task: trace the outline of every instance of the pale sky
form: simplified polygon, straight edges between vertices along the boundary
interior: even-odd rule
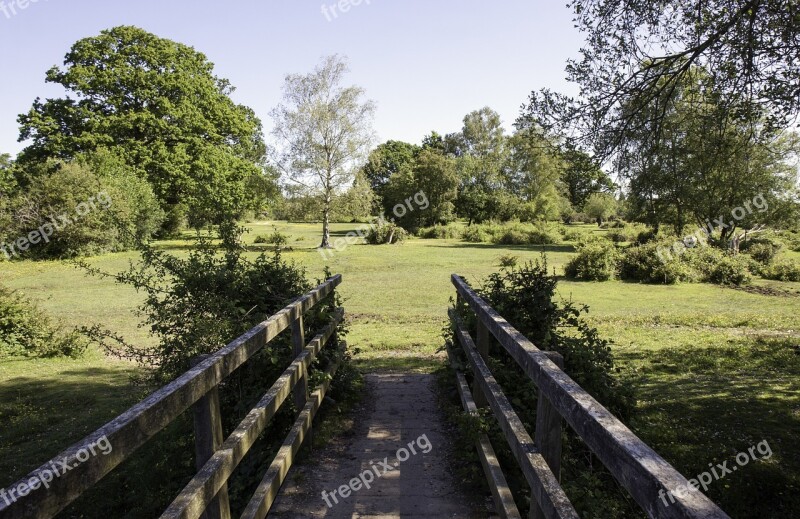
[[[509,129],[531,91],[545,87],[574,94],[574,88],[564,80],[566,58],[577,57],[583,38],[573,26],[566,0],[365,0],[344,12],[322,7],[335,5],[334,0],[126,0],[0,0],[0,54],[3,66],[0,87],[0,151],[15,154],[25,145],[18,142],[17,115],[28,110],[36,97],[62,97],[62,88],[44,83],[45,72],[53,65],[60,65],[73,42],[117,25],[135,25],[154,33],[195,47],[214,62],[216,75],[229,79],[237,89],[233,99],[254,109],[263,122],[268,139],[271,123],[268,113],[279,101],[284,75],[311,71],[322,56],[339,53],[348,57],[352,71],[347,81],[365,88],[368,97],[378,102],[375,127],[381,141],[391,139],[419,142],[430,130],[446,133],[459,130],[464,114],[487,105],[497,110]]]

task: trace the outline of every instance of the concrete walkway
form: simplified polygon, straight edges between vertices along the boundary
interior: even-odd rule
[[[435,380],[432,375],[401,375],[375,374],[366,376],[367,393],[360,407],[355,412],[355,426],[348,436],[334,440],[322,450],[315,451],[309,459],[292,469],[268,517],[285,519],[316,518],[484,518],[493,516],[483,496],[475,497],[466,496],[448,470],[451,445],[448,439],[449,434],[436,401]],[[322,491],[328,492],[323,500]]]

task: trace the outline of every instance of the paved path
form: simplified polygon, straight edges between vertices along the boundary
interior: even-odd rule
[[[269,517],[284,519],[315,518],[457,518],[461,519],[484,518],[492,516],[483,497],[470,497],[463,494],[460,486],[448,471],[451,445],[448,440],[449,434],[437,404],[435,380],[432,375],[401,375],[375,374],[366,376],[367,394],[360,408],[356,409],[354,428],[347,437],[337,439],[292,469]],[[339,488],[360,475],[361,479],[351,486],[357,491],[345,490],[347,497],[343,498]],[[322,496],[323,491],[328,492],[328,507]],[[368,481],[377,472],[380,476]],[[370,489],[364,487],[363,482],[369,483]]]

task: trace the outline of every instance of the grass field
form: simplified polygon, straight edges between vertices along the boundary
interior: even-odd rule
[[[735,517],[787,517],[800,508],[800,446],[796,441],[800,417],[800,283],[758,281],[754,285],[776,295],[698,284],[655,286],[620,282],[590,283],[560,282],[559,295],[591,306],[590,319],[605,337],[613,339],[621,376],[632,377],[639,392],[638,415],[631,428],[689,478],[761,441],[768,440],[774,455],[713,484],[708,494]],[[341,290],[352,327],[348,342],[360,350],[356,360],[364,370],[393,369],[433,371],[442,363],[438,350],[452,288],[448,276],[457,272],[475,283],[497,268],[500,255],[513,254],[524,260],[540,258],[540,247],[511,247],[464,243],[456,240],[411,240],[399,246],[353,245],[325,260],[317,251],[319,225],[277,223],[277,228],[289,237],[287,257],[307,267],[310,277],[321,278],[325,264],[345,278]],[[127,383],[136,367],[93,351],[80,360],[15,360],[0,362],[0,487],[10,482],[115,415],[142,396]],[[1,282],[38,300],[42,307],[71,326],[100,323],[144,345],[151,340],[133,312],[140,297],[129,288],[117,286],[108,280],[92,278],[68,264],[55,262],[0,263]],[[91,258],[91,263],[107,271],[121,271],[136,255],[129,253]],[[559,275],[573,252],[570,244],[546,247],[548,263]],[[250,242],[259,234],[272,234],[272,223],[251,224]],[[333,237],[342,236],[354,226],[336,224]],[[160,246],[179,250],[181,242],[166,242]],[[764,495],[777,488],[785,489],[778,495]]]

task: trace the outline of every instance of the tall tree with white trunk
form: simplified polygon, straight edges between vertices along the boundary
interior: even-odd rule
[[[324,58],[314,71],[306,75],[290,74],[285,79],[283,101],[271,113],[274,123],[273,135],[277,140],[274,156],[283,173],[290,181],[304,186],[320,195],[323,201],[323,235],[320,248],[330,248],[330,214],[333,200],[353,179],[355,172],[366,161],[374,136],[372,125],[376,105],[365,97],[365,91],[357,86],[343,86],[344,76],[350,71],[345,58],[335,55]]]

